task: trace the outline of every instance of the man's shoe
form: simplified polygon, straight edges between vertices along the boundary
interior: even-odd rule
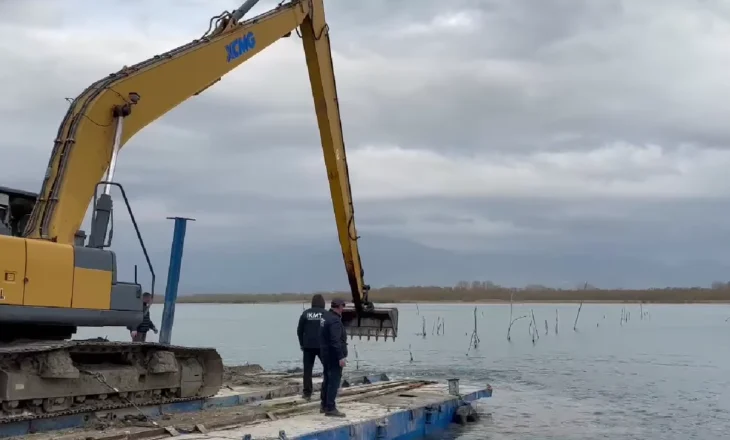
[[[308,402],[310,402],[312,398],[311,395],[308,395],[304,394],[303,393],[302,398]]]
[[[346,417],[346,414],[339,411],[340,410],[334,409],[336,410],[327,411],[325,412],[325,416],[332,417],[338,417],[342,418]]]
[[[326,412],[324,408],[321,407],[320,409],[320,413],[325,413]]]

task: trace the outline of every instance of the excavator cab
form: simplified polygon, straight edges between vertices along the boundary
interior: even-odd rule
[[[10,207],[9,196],[6,194],[0,193],[0,235],[12,235],[12,231],[10,227]]]
[[[26,222],[36,200],[37,194],[30,192],[2,186],[0,186],[0,235],[4,235],[21,236]]]

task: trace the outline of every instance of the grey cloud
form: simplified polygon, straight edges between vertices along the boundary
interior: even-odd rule
[[[509,283],[579,283],[587,277],[597,285],[706,284],[725,275],[730,265],[724,251],[729,189],[721,177],[730,136],[724,117],[728,112],[727,61],[730,55],[717,31],[728,27],[728,7],[721,2],[644,1],[504,1],[500,0],[398,1],[373,0],[366,2],[327,2],[345,136],[349,154],[357,220],[369,282],[376,286],[397,283],[450,283],[470,277]],[[201,95],[188,101],[136,136],[123,151],[117,175],[133,199],[157,267],[165,267],[172,229],[166,215],[192,215],[199,220],[189,228],[185,288],[189,291],[263,291],[344,288],[345,282],[301,45],[295,37],[278,43]],[[211,15],[237,6],[237,1],[154,3],[107,1],[104,8],[78,9],[72,1],[0,2],[0,82],[4,83],[0,114],[3,183],[38,190],[57,128],[72,96],[98,77],[164,49],[163,40],[182,43],[201,34]],[[128,274],[141,257],[132,229],[120,213],[114,242]],[[398,147],[414,153],[411,159],[386,154],[373,158],[357,153],[364,147]],[[65,46],[38,43],[83,27],[98,38],[69,36]],[[278,3],[262,1],[258,13]],[[649,144],[656,148],[637,152],[633,147]],[[114,21],[98,11],[114,11]],[[216,278],[214,286],[197,280]]]
[[[547,204],[538,200],[522,203],[504,200],[429,201],[407,203],[402,209],[413,210],[427,203],[438,206],[445,212],[455,206],[465,213],[464,206],[472,206],[471,214],[497,221],[508,221],[527,231],[537,231],[543,234],[448,236],[449,240],[440,239],[444,234],[423,237],[398,227],[404,224],[395,206],[360,204],[358,219],[361,249],[368,281],[378,286],[394,283],[454,283],[460,279],[484,279],[502,283],[545,283],[570,287],[587,280],[602,286],[698,285],[708,280],[722,279],[729,265],[724,244],[730,236],[727,226],[717,227],[725,210],[708,202],[693,202],[670,206],[659,204],[626,206],[623,219],[615,215],[607,220],[601,211],[620,210],[621,206],[588,206],[583,215],[576,215],[574,206]],[[289,221],[286,232],[298,227],[316,229],[315,237],[301,232],[299,239],[289,242],[267,237],[269,244],[260,242],[258,234],[276,235],[276,229],[236,225],[209,229],[202,220],[189,226],[183,287],[186,291],[199,291],[203,286],[200,280],[211,276],[226,280],[207,289],[262,291],[338,288],[343,282],[338,246],[328,205],[289,208],[267,203],[248,205],[244,210],[255,212],[255,217],[280,227],[282,217]],[[145,231],[171,237],[173,225],[169,222],[158,226],[148,225]],[[434,223],[458,233],[463,219],[449,222],[446,214]],[[158,267],[166,267],[166,250],[157,250]],[[313,211],[318,213],[321,224],[315,228],[311,221]],[[384,225],[399,233],[382,233]],[[433,222],[433,218],[424,215],[419,222]],[[295,287],[300,280],[309,287]],[[220,237],[228,237],[228,243],[222,243]],[[692,215],[699,212],[708,217]]]

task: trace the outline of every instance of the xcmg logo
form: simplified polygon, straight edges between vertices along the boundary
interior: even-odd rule
[[[249,51],[255,48],[256,44],[256,40],[253,32],[248,32],[247,34],[234,40],[225,47],[227,54],[227,62],[230,62],[238,58]]]

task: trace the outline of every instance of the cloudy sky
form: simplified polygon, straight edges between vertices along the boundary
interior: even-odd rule
[[[422,0],[347,2],[331,0],[326,4],[366,279],[373,286],[396,284],[452,284],[466,278],[521,286],[532,282],[569,288],[586,281],[605,287],[704,285],[730,277],[730,180],[724,177],[730,161],[730,5],[716,0],[541,0]],[[166,216],[195,216],[188,230],[182,285],[183,292],[272,292],[346,288],[301,42],[295,37],[278,42],[200,96],[191,99],[133,138],[122,153],[116,176],[129,192],[163,284],[173,226]],[[197,38],[207,29],[209,17],[237,6],[235,0],[98,1],[92,9],[86,0],[0,0],[0,136],[2,184],[38,191],[55,133],[71,98],[94,81],[114,71]],[[119,210],[114,244],[126,273],[142,259],[124,211]],[[277,3],[263,0],[251,13],[263,13]]]

